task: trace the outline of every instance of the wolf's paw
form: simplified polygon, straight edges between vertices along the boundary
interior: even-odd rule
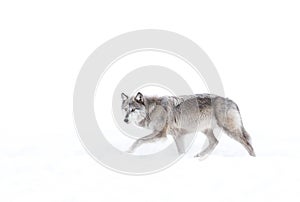
[[[203,158],[209,155],[205,153],[199,153],[195,155],[194,158]]]
[[[202,157],[203,156],[199,153],[195,155],[194,158]]]
[[[125,152],[130,153],[134,153],[134,150],[131,148],[130,148]]]

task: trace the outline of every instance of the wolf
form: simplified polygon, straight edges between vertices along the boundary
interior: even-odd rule
[[[227,135],[243,145],[243,146],[251,156],[255,156],[254,150],[251,144],[250,136],[246,131],[243,125],[239,109],[236,103],[229,99],[212,94],[200,94],[176,96],[145,96],[139,91],[135,96],[129,96],[124,93],[121,93],[122,104],[121,108],[125,115],[124,122],[128,124],[132,123],[139,127],[146,128],[152,130],[152,133],[135,141],[129,149],[128,152],[134,152],[136,148],[145,143],[155,142],[167,136],[167,134],[172,136],[176,144],[177,150],[180,155],[185,153],[185,147],[183,143],[183,136],[190,133],[194,133],[201,131],[208,139],[208,146],[194,156],[197,157],[202,157],[212,152],[218,143],[218,140],[214,133],[214,129],[222,129]]]

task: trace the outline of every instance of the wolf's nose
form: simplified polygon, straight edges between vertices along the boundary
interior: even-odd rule
[[[128,119],[126,117],[124,120],[125,123],[128,123]]]

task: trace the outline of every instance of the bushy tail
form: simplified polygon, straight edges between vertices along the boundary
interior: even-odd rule
[[[243,135],[248,142],[251,143],[251,138],[249,134],[247,132],[243,126],[242,127],[242,131]]]

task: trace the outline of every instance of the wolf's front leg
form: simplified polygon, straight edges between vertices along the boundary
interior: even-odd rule
[[[176,135],[178,136],[173,136],[174,141],[175,141],[178,153],[180,155],[185,153],[185,150],[184,139],[183,135]]]
[[[137,148],[143,144],[145,143],[149,143],[154,142],[158,140],[164,136],[165,136],[165,131],[155,131],[149,135],[143,137],[135,141],[131,147],[129,148],[128,153],[133,153],[135,150]]]

